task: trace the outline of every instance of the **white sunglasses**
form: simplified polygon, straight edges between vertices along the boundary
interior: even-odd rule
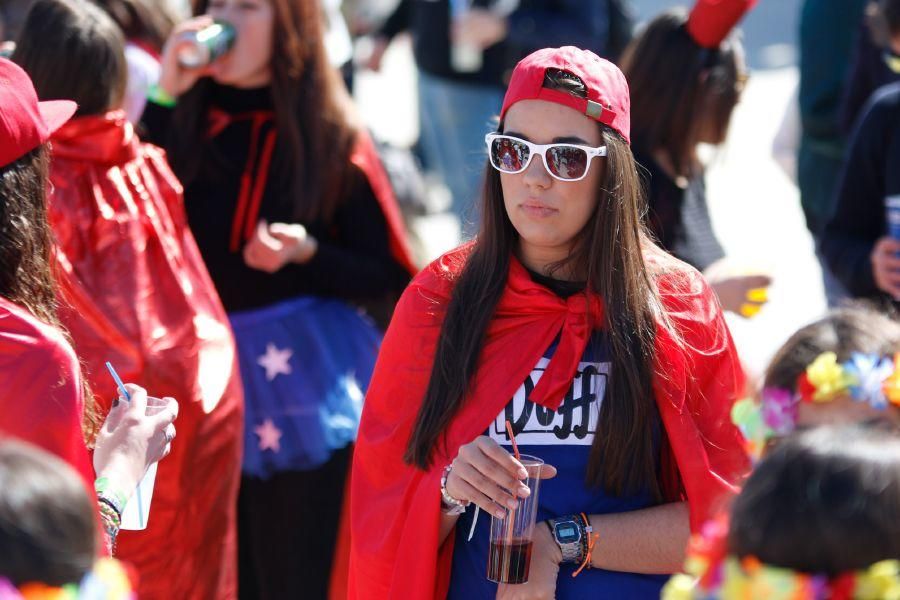
[[[586,177],[593,158],[599,156],[605,157],[607,153],[607,146],[592,147],[568,143],[536,144],[511,136],[498,133],[486,134],[485,139],[491,164],[498,171],[508,174],[517,174],[527,169],[534,155],[540,155],[548,173],[557,180],[570,182],[578,181]]]

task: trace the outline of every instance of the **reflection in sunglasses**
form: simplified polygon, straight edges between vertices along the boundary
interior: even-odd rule
[[[536,144],[510,136],[499,134],[488,134],[486,138],[490,161],[494,168],[504,173],[513,174],[523,172],[528,166],[534,154],[540,155],[547,170],[554,178],[564,181],[576,181],[585,178],[593,156],[606,156],[606,146],[601,146],[596,148],[571,144]]]

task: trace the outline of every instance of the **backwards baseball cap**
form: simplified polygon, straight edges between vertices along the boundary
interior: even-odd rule
[[[24,70],[9,60],[0,58],[0,167],[6,166],[47,141],[53,133],[70,119],[78,107],[73,101],[59,100],[39,102],[32,82]]]
[[[511,106],[521,100],[538,99],[561,104],[572,108],[587,116],[611,127],[630,143],[630,98],[627,82],[622,72],[612,63],[587,50],[567,46],[539,50],[522,59],[515,67],[504,99],[500,115],[501,121]],[[545,87],[545,78],[561,75],[573,75],[583,83],[586,89],[584,95],[561,90],[558,86]]]
[[[689,15],[686,27],[688,33],[700,47],[712,49],[717,48],[729,33],[745,15],[756,4],[758,0],[698,0]]]

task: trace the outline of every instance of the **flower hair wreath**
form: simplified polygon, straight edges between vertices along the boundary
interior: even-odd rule
[[[845,573],[832,577],[821,574],[810,574],[764,564],[752,557],[739,558],[726,555],[725,544],[728,526],[724,518],[706,524],[700,535],[692,537],[685,565],[685,573],[674,575],[664,587],[661,600],[745,600],[749,599],[784,600],[900,600],[900,561],[888,560],[877,562],[865,570]]]
[[[796,427],[798,404],[802,402],[814,404],[829,402],[840,396],[848,395],[856,401],[868,403],[875,409],[883,410],[892,405],[900,407],[900,352],[889,358],[871,354],[853,353],[848,361],[839,364],[835,352],[824,352],[817,357],[797,379],[795,390],[771,387],[762,389],[759,401],[749,398],[738,401],[733,407],[731,414],[732,420],[745,437],[749,451],[755,456],[759,456],[769,439],[790,433]]]

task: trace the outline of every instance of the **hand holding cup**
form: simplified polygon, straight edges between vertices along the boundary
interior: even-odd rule
[[[471,443],[461,446],[456,457],[452,463],[446,482],[447,493],[455,499],[465,502],[471,502],[495,517],[504,518],[507,510],[516,508],[518,498],[527,498],[531,490],[522,482],[528,478],[528,473],[520,461],[487,436],[480,436]],[[548,479],[556,476],[556,468],[550,465],[544,465],[541,471],[541,479]]]

